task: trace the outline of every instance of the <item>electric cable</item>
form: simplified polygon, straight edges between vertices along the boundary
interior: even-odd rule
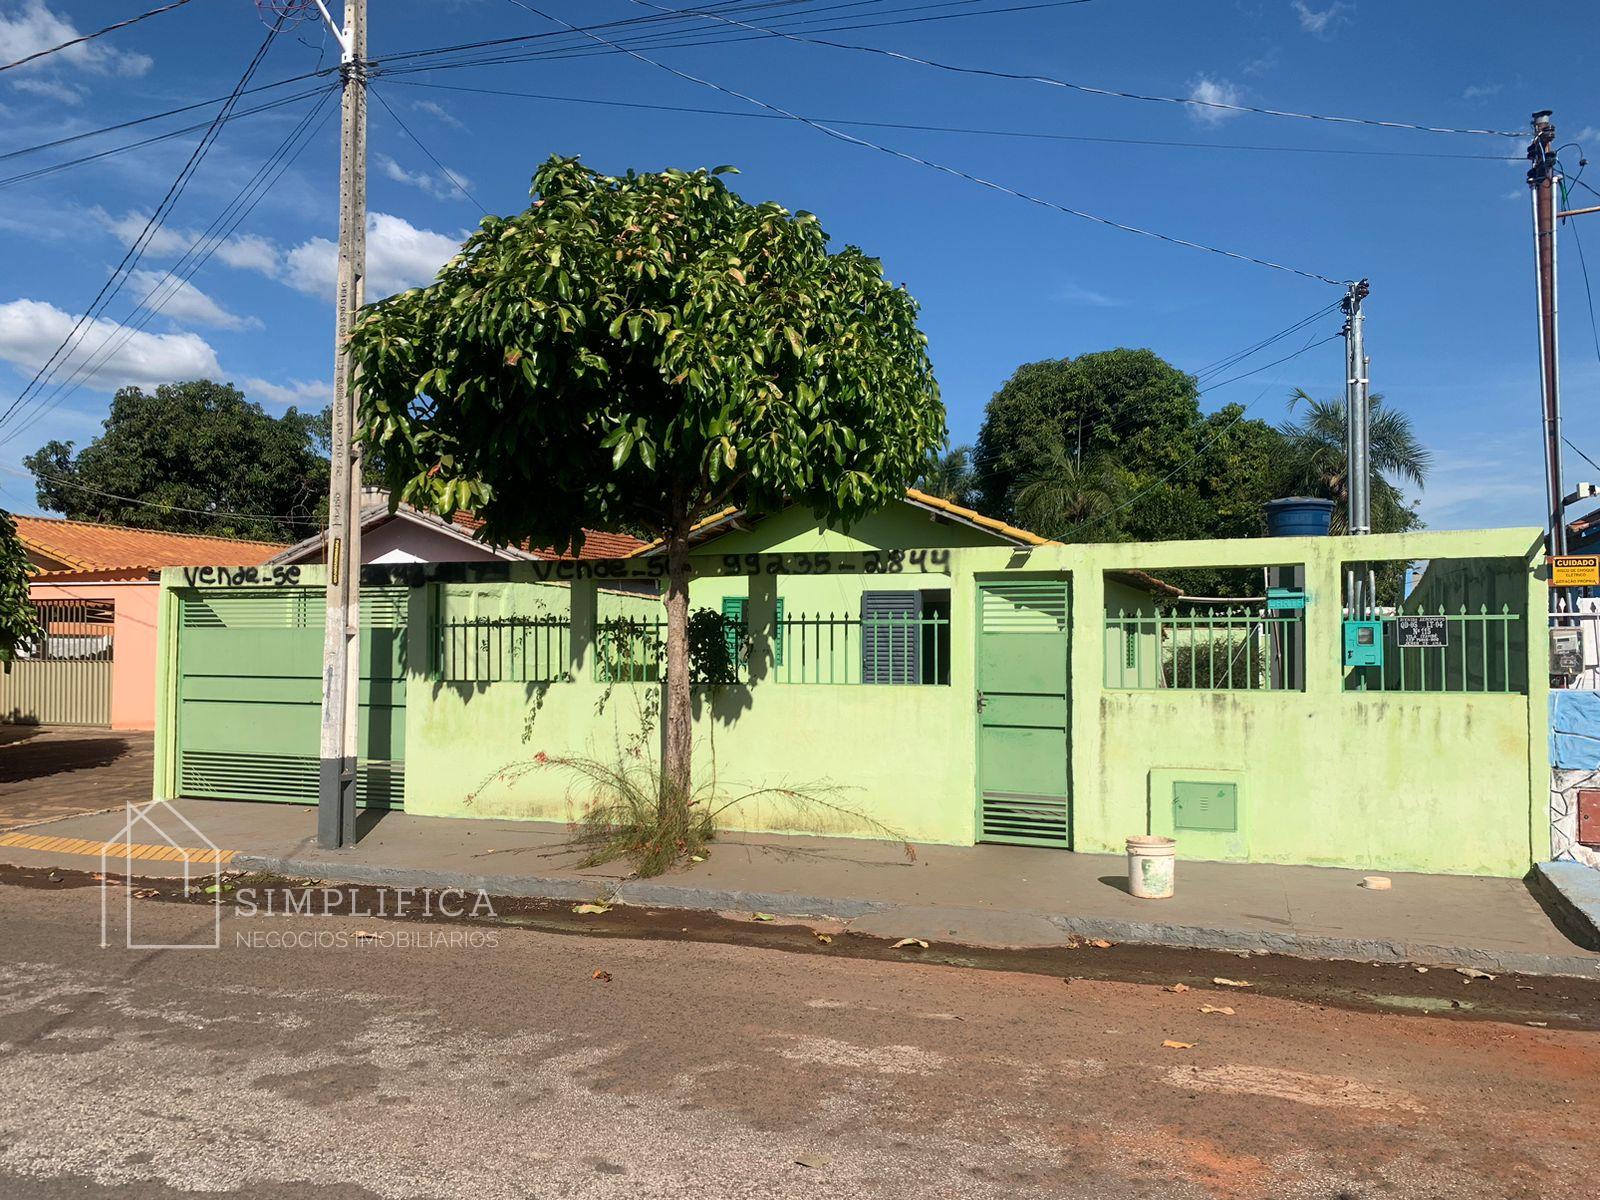
[[[191,0],[173,0],[173,2],[130,18],[112,24],[88,34],[80,35],[54,46],[34,52],[11,62],[0,64],[0,72],[12,69],[103,36],[181,7]]]
[[[442,163],[411,129],[388,102],[376,87],[372,86],[368,89],[400,127],[451,184],[487,217],[490,213],[457,176],[447,168]]]
[[[1115,137],[1054,132],[869,120],[815,115],[811,119],[831,125],[977,136],[1165,148],[1379,157],[1430,158],[1503,162],[1520,162],[1522,156],[1334,147],[1311,147]],[[778,114],[696,106],[663,104],[457,85],[385,76],[385,82],[392,85],[542,101],[764,121],[782,121],[786,118]]]
[[[1327,276],[1254,256],[1131,225],[1071,207],[1024,192],[945,164],[865,139],[813,120],[747,94],[667,65],[634,50],[623,50],[626,54],[657,69],[702,87],[706,87],[784,116],[838,140],[889,155],[1064,214],[1144,237],[1260,266],[1334,286],[1343,286],[1342,282]],[[578,29],[522,0],[508,1],[546,20]],[[615,45],[599,34],[585,32],[587,36],[606,45]]]
[[[1106,97],[1145,102],[1195,106],[1218,111],[1228,111],[1295,119],[1398,129],[1441,134],[1460,134],[1502,137],[1521,137],[1521,133],[1474,128],[1442,127],[1404,121],[1313,113],[1183,97],[1156,95],[1097,87],[1043,75],[955,65],[883,48],[817,38],[752,24],[706,10],[673,9],[650,0],[628,0],[639,6],[680,15],[693,15],[788,40],[877,55],[953,73],[1036,83]]]
[[[115,296],[128,276],[137,265],[150,241],[180,197],[215,141],[224,117],[230,112],[262,61],[282,24],[281,15],[260,44],[228,99],[196,146],[139,235],[65,338],[0,416],[0,430],[10,420],[64,353],[68,353],[78,334]]]

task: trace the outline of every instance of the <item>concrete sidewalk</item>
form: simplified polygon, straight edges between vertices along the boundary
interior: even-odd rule
[[[1081,936],[1197,948],[1266,951],[1311,957],[1449,964],[1528,973],[1600,976],[1600,957],[1564,937],[1521,881],[1479,877],[1395,874],[1390,892],[1358,887],[1363,872],[1312,867],[1186,862],[1180,858],[1176,898],[1149,902],[1128,895],[1122,858],[1008,846],[917,846],[913,861],[896,842],[729,833],[714,843],[707,860],[649,881],[628,878],[625,864],[579,870],[562,825],[362,813],[359,844],[346,851],[323,851],[314,846],[315,810],[289,805],[181,801],[174,810],[225,852],[228,870],[260,870],[320,881],[481,889],[491,894],[586,900],[602,898],[635,905],[843,918],[862,933],[994,946],[1050,946]],[[102,813],[65,818],[0,837],[0,862],[97,870],[100,844],[121,834],[123,813]],[[179,819],[152,811],[177,846],[204,846]],[[139,874],[179,873],[183,865],[140,855],[133,868]],[[139,844],[160,841],[147,829],[129,840]]]

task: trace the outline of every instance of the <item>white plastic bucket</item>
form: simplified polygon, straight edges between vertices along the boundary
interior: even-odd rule
[[[1135,897],[1153,899],[1170,898],[1174,892],[1176,841],[1171,838],[1155,836],[1135,836],[1127,838],[1129,891]]]

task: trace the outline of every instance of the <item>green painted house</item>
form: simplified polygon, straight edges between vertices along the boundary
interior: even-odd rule
[[[1545,639],[1528,635],[1544,603],[1539,533],[1529,530],[1064,546],[916,492],[845,531],[819,527],[806,511],[719,514],[698,528],[691,554],[697,781],[710,797],[746,796],[724,814],[728,827],[967,844],[980,841],[1116,853],[1129,834],[1172,833],[1183,857],[1515,875],[1549,853]],[[649,546],[633,558],[602,561],[408,565],[364,570],[361,794],[367,803],[403,804],[410,814],[568,821],[589,799],[567,758],[645,765],[658,753],[662,558]],[[321,567],[286,573],[177,570],[164,574],[157,794],[309,802],[314,799],[321,633]],[[1416,607],[1377,619],[1377,641],[1413,665],[1406,675],[1346,666],[1340,581],[1355,562],[1423,560],[1440,582],[1463,575],[1495,579],[1494,613],[1436,612],[1428,646],[1406,645]],[[1226,604],[1186,595],[1172,580],[1221,569],[1262,584]]]

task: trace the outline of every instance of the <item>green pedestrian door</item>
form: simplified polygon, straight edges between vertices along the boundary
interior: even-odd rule
[[[1069,697],[1069,584],[1065,579],[1041,578],[978,583],[977,737],[979,841],[1070,848]]]

